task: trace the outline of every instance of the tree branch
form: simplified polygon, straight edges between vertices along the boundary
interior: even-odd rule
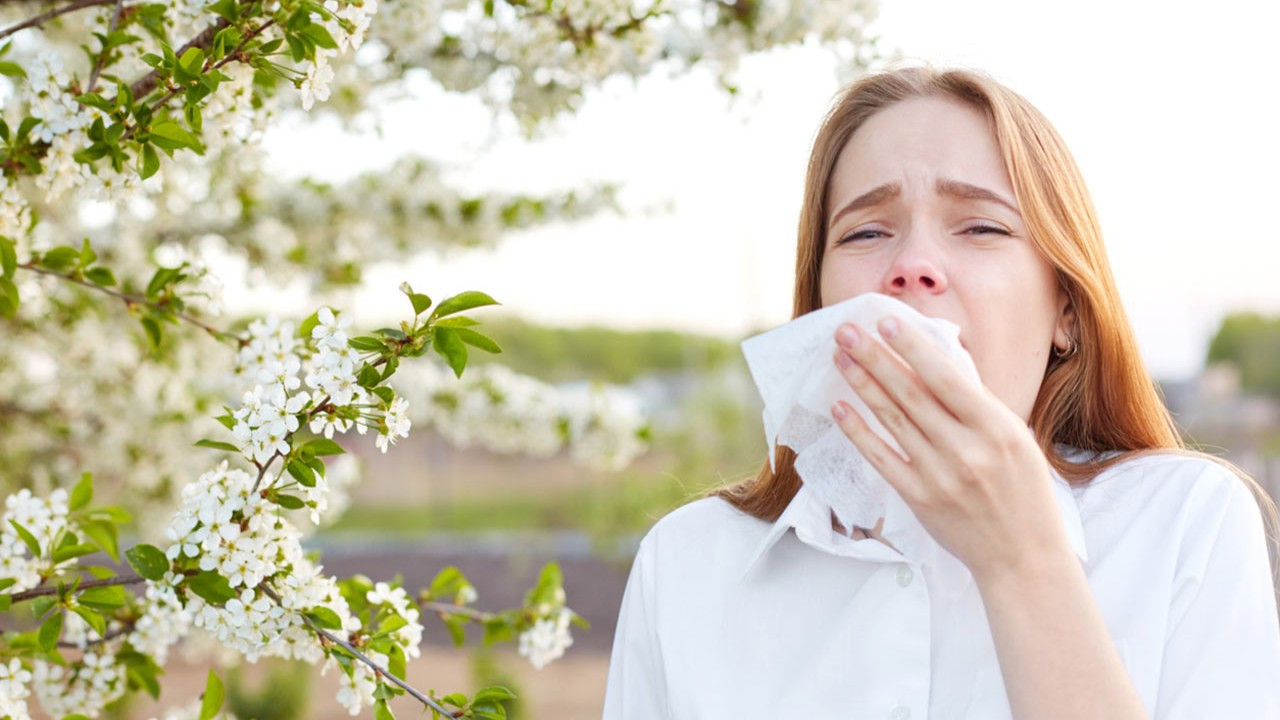
[[[24,29],[41,26],[46,22],[61,15],[91,7],[113,4],[118,4],[120,0],[78,0],[68,5],[48,11],[32,18],[0,30],[0,40]]]
[[[139,575],[130,575],[111,578],[90,580],[82,583],[77,587],[77,591],[98,587],[136,584],[141,582],[145,579]],[[58,594],[59,588],[55,586],[43,586],[13,594],[11,603],[19,603],[37,597]]]
[[[374,662],[349,643],[321,628],[316,625],[304,614],[299,614],[306,625],[320,637],[340,646],[371,668],[377,675],[388,679],[425,705],[451,718],[461,717],[457,712],[448,710]],[[276,602],[280,604],[280,598],[271,587],[262,585],[264,592]]]
[[[218,329],[206,323],[185,313],[174,311],[159,303],[135,296],[130,295],[77,278],[71,275],[57,272],[40,267],[31,262],[16,265],[17,267],[64,280],[118,298],[128,307],[139,305],[150,307],[159,311],[172,313],[176,317],[203,330],[219,340],[226,339],[232,339],[242,344],[245,340],[239,336]]]
[[[101,72],[104,66],[108,52],[105,47],[97,59],[91,73],[87,88],[85,92],[90,93],[94,92]],[[118,26],[123,4],[123,0],[115,0],[115,7],[108,35],[115,32]]]

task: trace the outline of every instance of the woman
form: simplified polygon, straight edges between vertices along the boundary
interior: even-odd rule
[[[878,328],[888,348],[864,328],[842,325],[833,362],[902,447],[900,456],[841,402],[831,412],[848,438],[904,499],[925,529],[971,571],[969,587],[943,587],[869,528],[846,530],[811,496],[793,469],[794,452],[783,446],[757,477],[680,508],[659,521],[641,542],[623,600],[610,668],[604,718],[623,718],[1032,718],[1280,718],[1280,626],[1259,501],[1275,527],[1275,507],[1250,478],[1207,456],[1186,451],[1145,370],[1106,261],[1098,223],[1080,174],[1057,133],[1026,100],[978,72],[913,67],[865,76],[842,93],[816,137],[808,168],[800,225],[794,316],[867,292],[881,292],[958,326],[983,383],[970,382],[912,326],[890,320]],[[1074,503],[1057,504],[1053,483],[1069,486]]]

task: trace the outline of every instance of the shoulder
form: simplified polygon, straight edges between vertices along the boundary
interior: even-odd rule
[[[661,566],[703,564],[709,561],[732,563],[736,557],[744,557],[759,541],[771,526],[766,522],[742,512],[720,497],[704,497],[674,509],[656,522],[641,540],[637,557]]]
[[[1144,505],[1170,503],[1181,507],[1198,506],[1215,501],[1224,501],[1234,496],[1252,498],[1249,483],[1224,463],[1206,454],[1189,451],[1162,451],[1135,455],[1121,461],[1101,472],[1085,486],[1076,489],[1077,495],[1101,494],[1111,497],[1133,495],[1130,499]]]
[[[1128,458],[1105,470],[1086,486],[1075,489],[1082,516],[1100,519],[1109,515],[1111,521],[1136,527],[1148,527],[1175,544],[1212,542],[1224,526],[1231,526],[1248,536],[1261,538],[1263,533],[1262,508],[1256,493],[1256,484],[1213,456],[1191,451],[1161,451]]]

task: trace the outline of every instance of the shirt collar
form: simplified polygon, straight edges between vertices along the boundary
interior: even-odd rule
[[[830,509],[818,501],[803,482],[785,509],[750,553],[739,577],[740,583],[780,539],[792,528],[815,537],[840,537],[831,526]],[[1054,492],[1069,544],[1081,562],[1087,562],[1088,557],[1079,509],[1071,487],[1050,464],[1050,471]],[[861,552],[848,552],[871,560],[899,561],[903,555],[873,538],[849,543],[860,547]],[[1064,453],[1070,460],[1074,453],[1068,450]]]

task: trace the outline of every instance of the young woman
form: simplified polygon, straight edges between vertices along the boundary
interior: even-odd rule
[[[911,67],[864,76],[841,94],[816,137],[808,168],[799,229],[794,317],[866,292],[880,292],[957,325],[982,381],[970,381],[911,325],[888,318],[877,328],[889,347],[860,327],[842,325],[834,364],[904,450],[900,456],[842,402],[831,413],[853,444],[900,495],[929,534],[970,570],[967,587],[944,587],[870,528],[845,529],[806,488],[793,468],[795,453],[782,446],[756,477],[680,508],[659,521],[641,542],[624,597],[610,666],[605,720],[804,718],[1139,719],[1280,718],[1280,624],[1260,502],[1275,533],[1275,506],[1252,480],[1210,457],[1187,451],[1145,370],[1107,262],[1094,210],[1074,160],[1051,125],[1025,99],[978,72]],[[1074,503],[1056,503],[1054,483],[1069,491]]]

